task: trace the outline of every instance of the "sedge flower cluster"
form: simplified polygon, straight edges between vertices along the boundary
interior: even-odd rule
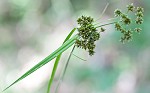
[[[143,15],[144,9],[141,7],[135,7],[133,4],[133,3],[129,5],[127,5],[127,13],[123,13],[120,9],[117,9],[114,11],[115,17],[119,19],[119,21],[115,23],[115,27],[117,31],[119,31],[124,35],[122,36],[120,41],[124,43],[124,42],[129,41],[132,39],[132,35],[134,31],[139,33],[139,31],[140,33],[142,29],[140,28],[136,28],[132,29],[128,26],[131,25],[133,22],[134,20],[136,24],[139,25],[143,23]],[[130,18],[129,16],[129,12],[133,13],[136,17],[135,19]]]

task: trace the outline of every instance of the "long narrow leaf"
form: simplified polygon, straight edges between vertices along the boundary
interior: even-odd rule
[[[74,46],[69,55],[69,58],[68,58],[65,66],[63,70],[62,71],[62,75],[61,75],[56,88],[54,93],[57,93],[61,83],[62,83],[63,79],[65,74],[70,60],[72,55],[75,48],[75,46]]]
[[[7,87],[1,92],[3,92],[9,88],[13,85],[15,84],[29,75],[41,67],[46,64],[53,59],[66,50],[75,43],[75,41],[78,37],[78,35],[75,35],[75,36],[68,40],[60,47],[51,54],[44,59],[29,70],[15,81]]]
[[[63,44],[71,37],[74,32],[75,32],[76,28],[72,29],[72,30],[68,35],[64,41]]]
[[[56,58],[53,68],[52,73],[50,77],[49,83],[48,84],[47,93],[50,93],[51,86],[56,72],[58,66],[59,60],[60,62],[61,54],[63,53],[59,54]],[[75,27],[68,35],[64,41],[63,44],[70,38],[76,29]]]

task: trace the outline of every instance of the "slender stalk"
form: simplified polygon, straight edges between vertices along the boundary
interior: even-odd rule
[[[65,66],[62,72],[62,75],[61,75],[57,85],[54,93],[58,93],[58,90],[62,82],[67,69],[69,62],[75,48],[75,46],[73,46],[73,48],[70,53]]]
[[[49,80],[48,84],[47,93],[50,93],[51,86],[56,72],[58,65],[59,62],[62,54],[63,53],[59,54],[56,58],[53,68],[52,73]],[[76,29],[75,27],[73,30],[72,28],[72,30],[68,35],[64,41],[63,44],[68,40],[69,40],[69,39],[72,35]]]
[[[79,57],[80,56],[78,56],[74,54],[72,55],[74,56],[80,59],[81,60],[86,61],[88,61],[84,59]]]
[[[100,16],[95,22],[101,19],[109,5],[109,4],[108,2],[103,10],[101,15]]]
[[[116,22],[113,22],[105,24],[95,27],[97,28],[108,25],[113,24],[117,23]]]
[[[94,24],[94,26],[107,21],[108,20],[109,21],[117,19],[118,18],[113,18],[115,17],[111,18],[110,18],[104,21],[99,22]],[[95,22],[95,21],[94,20],[94,22]]]

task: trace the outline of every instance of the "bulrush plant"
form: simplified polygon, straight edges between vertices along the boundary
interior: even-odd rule
[[[50,91],[54,78],[57,68],[59,62],[61,57],[62,53],[72,46],[73,46],[73,48],[70,54],[68,59],[61,76],[60,77],[59,82],[55,90],[56,93],[58,89],[60,84],[63,79],[64,76],[70,59],[75,47],[83,49],[88,52],[90,56],[94,55],[95,51],[96,44],[94,43],[97,41],[101,38],[101,36],[100,34],[104,32],[107,29],[103,28],[103,27],[107,25],[114,25],[115,29],[121,33],[122,35],[120,39],[121,42],[124,43],[128,41],[131,41],[133,36],[131,35],[135,32],[140,33],[142,29],[139,27],[143,22],[143,15],[144,9],[141,7],[136,7],[133,4],[127,5],[126,10],[128,11],[123,12],[122,10],[118,9],[117,8],[114,12],[114,22],[109,23],[101,25],[97,24],[91,16],[82,16],[76,20],[79,26],[80,27],[74,28],[73,28],[71,32],[68,35],[61,46],[56,50],[33,67],[16,80],[2,91],[3,92],[5,91],[13,85],[20,81],[31,74],[32,73],[40,68],[49,62],[56,57],[52,72],[51,76],[48,83],[47,93],[50,93]],[[131,28],[131,26],[132,24],[137,25],[137,28]],[[73,36],[72,36],[75,31],[79,32]],[[78,55],[77,57],[79,58]]]

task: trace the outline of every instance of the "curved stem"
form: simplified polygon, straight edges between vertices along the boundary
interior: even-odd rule
[[[98,18],[95,22],[101,19],[102,17],[109,5],[109,4],[108,2],[103,10],[101,16],[100,14],[100,18]]]
[[[58,90],[62,82],[67,69],[71,56],[72,55],[75,48],[75,46],[73,46],[73,48],[70,53],[65,66],[62,72],[62,75],[61,75],[57,85],[54,93],[58,93]]]

